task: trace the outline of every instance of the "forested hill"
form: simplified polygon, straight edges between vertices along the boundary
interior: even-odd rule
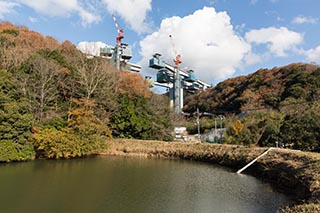
[[[223,113],[227,112],[238,113],[250,110],[254,110],[262,108],[277,109],[292,104],[297,104],[303,102],[310,102],[320,99],[320,67],[316,65],[312,64],[296,63],[281,67],[276,67],[272,69],[260,69],[254,73],[247,76],[242,76],[226,80],[220,83],[215,87],[188,97],[185,101],[185,106],[184,110],[187,112],[194,112],[197,107],[202,111],[218,113]]]
[[[101,152],[106,139],[113,137],[121,137],[130,138],[168,140],[172,139],[172,120],[168,100],[164,97],[152,93],[147,83],[141,75],[117,70],[107,59],[99,57],[89,57],[80,52],[71,42],[65,41],[61,43],[49,36],[44,36],[25,27],[13,25],[7,22],[0,22],[0,145],[0,161],[26,160],[34,157],[55,158],[63,158],[76,157]]]
[[[275,146],[277,142],[282,144],[286,147],[296,149],[320,152],[320,70],[319,65],[296,63],[281,67],[276,67],[270,70],[266,69],[261,69],[254,73],[249,75],[230,79],[220,83],[216,87],[198,93],[188,97],[186,101],[185,111],[194,112],[197,107],[203,112],[207,112],[224,115],[225,139],[225,143],[242,144],[252,144],[262,146]]]

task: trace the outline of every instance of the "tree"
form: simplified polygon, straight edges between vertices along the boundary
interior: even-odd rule
[[[70,158],[86,156],[100,153],[105,151],[107,145],[106,141],[111,138],[111,132],[107,125],[108,125],[107,120],[102,120],[95,116],[94,111],[95,105],[94,101],[87,99],[73,99],[75,106],[68,112],[69,116],[65,126],[64,122],[56,118],[54,122],[46,121],[45,123],[39,126],[34,133],[32,143],[39,158]],[[47,125],[48,122],[52,125]]]
[[[261,111],[262,112],[253,112],[247,115],[240,119],[234,118],[229,118],[227,123],[226,138],[226,142],[229,143],[248,145],[251,144],[262,146],[274,146],[276,141],[280,141],[279,140],[280,127],[283,121],[283,116],[281,113],[274,111],[265,112]]]
[[[21,72],[17,75],[21,83],[22,89],[25,95],[29,101],[29,105],[34,114],[37,121],[41,121],[45,117],[44,112],[51,109],[55,109],[55,105],[57,104],[58,94],[58,89],[57,84],[60,73],[61,74],[59,65],[55,61],[42,57],[41,55],[35,54],[21,67]]]
[[[101,116],[109,116],[108,114],[113,112],[117,107],[118,87],[118,78],[119,78],[117,70],[112,66],[109,63],[107,59],[94,57],[89,57],[77,50],[67,42],[66,42],[62,48],[61,53],[65,58],[68,63],[73,65],[69,68],[71,71],[71,75],[68,82],[68,86],[70,91],[71,98],[80,98],[84,97],[88,99],[94,99],[96,102],[96,107],[97,113],[100,112]]]
[[[172,112],[169,108],[168,100],[166,100],[161,97],[156,95],[152,95],[151,98],[147,98],[140,96],[131,97],[127,94],[121,94],[119,101],[119,110],[113,113],[111,120],[111,127],[113,131],[113,135],[116,137],[125,138],[150,139],[165,140],[172,140],[173,138],[172,134],[173,130],[172,120],[173,120]]]
[[[32,146],[28,142],[31,136],[31,127],[33,123],[33,117],[31,113],[27,109],[25,101],[21,97],[13,81],[11,74],[3,70],[0,70],[0,136],[0,161],[15,161],[28,160],[34,158],[34,152]]]
[[[150,122],[150,126],[148,130],[142,134],[142,139],[150,139],[157,140],[172,141],[174,136],[173,135],[173,123],[174,117],[172,109],[169,106],[169,100],[167,97],[155,94],[152,93],[150,99],[147,99],[146,105],[144,109],[149,115]]]
[[[306,106],[300,105],[300,112],[286,115],[283,123],[280,129],[280,137],[283,143],[288,147],[309,151],[315,151],[320,152],[320,125],[319,121],[320,117],[320,113],[319,111],[320,105],[319,100]]]
[[[151,97],[151,92],[150,92],[148,83],[143,79],[141,75],[135,73],[131,73],[124,71],[120,71],[119,74],[119,78],[118,82],[119,92],[121,94],[126,94],[130,97],[137,96],[141,96],[147,98]]]
[[[75,73],[74,73],[78,84],[80,85],[83,90],[84,96],[88,99],[92,98],[95,95],[102,85],[108,82],[113,79],[114,81],[113,72],[111,72],[111,67],[106,59],[94,57],[88,57],[82,53],[78,52],[77,57],[77,63],[74,64],[75,68]]]

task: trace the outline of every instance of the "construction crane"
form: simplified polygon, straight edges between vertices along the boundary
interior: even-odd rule
[[[173,60],[175,64],[177,69],[178,69],[179,64],[183,63],[182,62],[181,59],[181,55],[177,53],[176,46],[175,48],[175,43],[173,41],[172,35],[169,35],[169,36],[171,43],[173,52],[174,50],[175,59]]]
[[[117,32],[116,41],[116,45],[114,46],[110,45],[106,45],[105,47],[100,48],[100,56],[103,57],[108,58],[111,62],[115,64],[115,67],[119,70],[124,70],[134,72],[140,72],[141,68],[141,66],[136,64],[130,63],[129,61],[132,57],[132,52],[131,48],[128,44],[122,43],[122,39],[125,38],[123,29],[119,27],[115,14],[113,12],[112,16]]]
[[[175,72],[174,91],[174,108],[176,113],[181,113],[182,108],[182,104],[183,94],[181,90],[181,83],[179,66],[182,62],[181,57],[181,55],[177,53],[177,52],[174,41],[173,40],[172,35],[169,35],[172,47],[173,50],[175,55],[175,59],[173,60],[175,64]]]
[[[119,26],[115,16],[113,12],[112,17],[114,21],[115,26],[117,30],[117,34],[116,41],[117,45],[121,46],[121,42],[124,37],[124,30],[121,28]]]
[[[112,14],[112,17],[114,21],[115,26],[117,30],[116,44],[115,53],[115,59],[116,67],[119,71],[120,69],[120,57],[122,46],[122,40],[124,37],[124,30],[119,27],[118,23],[114,14]]]

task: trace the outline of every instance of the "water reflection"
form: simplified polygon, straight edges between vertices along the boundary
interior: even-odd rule
[[[273,192],[269,185],[263,183],[250,176],[236,174],[222,168],[208,164],[184,161],[141,159],[117,157],[101,157],[85,159],[52,161],[38,161],[15,164],[6,164],[0,165],[0,212],[238,212],[276,212],[279,206],[289,202],[287,198],[279,193]]]

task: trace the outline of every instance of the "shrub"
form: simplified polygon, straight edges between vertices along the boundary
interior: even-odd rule
[[[76,134],[70,129],[66,128],[59,130],[52,128],[48,128],[39,131],[39,132],[34,134],[33,145],[37,153],[37,158],[53,158],[57,159],[62,158],[72,158],[85,156],[100,153],[107,147],[104,139],[96,135],[89,135],[86,137],[81,137],[80,135]]]
[[[28,144],[20,145],[22,144],[16,143],[12,143],[12,141],[8,140],[0,140],[0,162],[20,161],[24,161],[29,160],[34,158],[35,154],[35,153],[32,146]]]
[[[72,158],[86,156],[101,153],[107,148],[106,140],[111,138],[111,132],[107,126],[107,124],[101,121],[94,115],[93,111],[94,101],[86,99],[74,100],[77,105],[77,107],[69,111],[69,119],[65,122],[60,119],[62,118],[56,118],[49,120],[41,126],[39,128],[33,135],[32,143],[36,151],[38,158],[53,158],[57,159],[64,158]],[[66,122],[67,126],[65,126]]]

